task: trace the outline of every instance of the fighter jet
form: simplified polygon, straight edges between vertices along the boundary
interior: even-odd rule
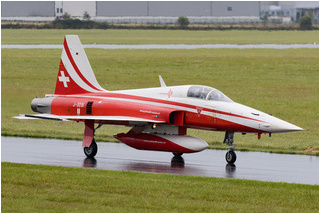
[[[195,85],[167,86],[161,76],[159,76],[161,87],[126,90],[109,91],[102,88],[97,81],[82,45],[77,35],[65,35],[64,42],[54,94],[46,94],[45,97],[33,99],[31,103],[32,110],[41,114],[21,115],[14,118],[23,119],[44,119],[62,121],[72,121],[83,122],[85,127],[82,146],[87,157],[92,158],[97,154],[98,148],[94,136],[95,131],[103,125],[111,124],[132,127],[127,133],[119,133],[113,137],[136,149],[172,152],[176,156],[180,156],[184,153],[190,153],[202,151],[208,147],[207,143],[201,139],[187,135],[187,129],[196,129],[225,132],[225,136],[223,142],[229,146],[225,158],[228,163],[233,164],[236,160],[236,155],[234,151],[234,133],[257,133],[259,140],[262,133],[268,134],[301,131],[302,128],[268,114],[233,101],[219,90],[209,86]]]

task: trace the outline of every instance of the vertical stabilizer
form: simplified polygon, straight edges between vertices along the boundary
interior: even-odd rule
[[[84,50],[79,38],[77,35],[66,35],[64,39],[64,43],[60,63],[55,90],[55,94],[63,95],[85,93],[96,92],[100,92],[105,91],[99,84],[96,79],[87,57]]]

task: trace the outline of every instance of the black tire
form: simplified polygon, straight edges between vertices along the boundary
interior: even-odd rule
[[[236,155],[234,151],[228,151],[226,154],[225,159],[226,157],[226,160],[229,164],[233,164],[236,160]]]
[[[84,151],[85,155],[89,158],[93,158],[97,153],[98,149],[97,145],[94,139],[93,139],[91,144],[90,147],[84,147]]]
[[[184,168],[185,163],[183,157],[179,156],[173,156],[171,160],[171,167],[178,168]]]
[[[183,154],[184,153],[174,152],[172,154],[177,157],[181,157]]]

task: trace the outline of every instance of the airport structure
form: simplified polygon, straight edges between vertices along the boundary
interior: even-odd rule
[[[91,20],[102,21],[106,21],[110,23],[175,23],[180,15],[188,17],[191,23],[216,23],[261,22],[261,18],[267,15],[270,20],[276,20],[280,23],[289,22],[298,22],[300,18],[307,14],[312,14],[314,24],[319,24],[319,1],[1,1],[1,7],[2,21],[9,20],[34,21],[51,21],[55,19],[60,19],[66,13],[70,14],[72,18],[77,18],[82,19],[85,12],[90,16]]]

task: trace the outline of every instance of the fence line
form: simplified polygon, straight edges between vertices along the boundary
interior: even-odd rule
[[[106,22],[112,24],[177,24],[178,17],[91,17],[92,21],[102,22]],[[247,23],[260,23],[263,21],[259,17],[251,16],[246,17],[243,16],[239,17],[188,17],[190,24],[215,24],[224,23],[228,24]],[[55,20],[55,17],[1,17],[2,22],[20,22],[35,23],[49,22]],[[71,17],[73,18],[82,19],[82,17]]]

